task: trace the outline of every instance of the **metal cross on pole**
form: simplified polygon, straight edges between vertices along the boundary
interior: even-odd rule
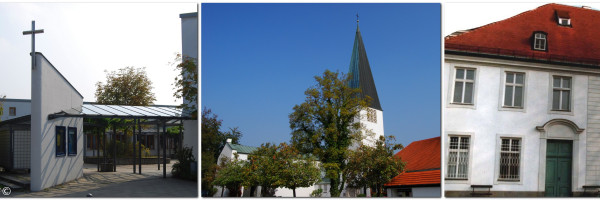
[[[35,67],[35,34],[42,33],[44,33],[44,31],[43,29],[35,30],[35,21],[32,21],[32,30],[28,31],[23,31],[23,35],[27,35],[31,34],[32,36],[32,50],[31,54],[32,60],[32,69],[36,68]]]

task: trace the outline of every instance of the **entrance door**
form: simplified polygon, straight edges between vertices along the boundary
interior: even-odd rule
[[[546,172],[545,191],[545,196],[560,197],[566,197],[571,195],[571,180],[572,146],[572,141],[560,140],[547,140]]]

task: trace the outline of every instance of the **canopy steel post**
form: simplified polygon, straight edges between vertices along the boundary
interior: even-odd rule
[[[138,144],[139,156],[139,172],[137,173],[141,174],[142,172],[142,155],[141,140]],[[138,122],[138,134],[139,132],[138,137],[142,138],[141,137],[142,131],[141,129],[141,126],[139,122],[139,119]]]
[[[96,157],[97,167],[98,173],[100,170],[100,148],[99,150],[100,144],[99,146],[100,139],[100,135],[97,127],[95,127],[95,130],[94,128],[96,135],[95,133],[96,137],[96,153],[97,151],[96,155],[97,155]]]
[[[106,155],[106,127],[104,127],[103,132],[103,163],[106,164],[106,158],[107,160]]]
[[[165,144],[164,148],[163,149],[163,178],[166,178],[166,122],[163,122],[163,144]]]
[[[156,129],[157,146],[156,144],[157,148],[157,158],[158,170],[160,170],[160,148],[161,144],[160,141],[161,143],[160,136],[160,124],[156,124]]]
[[[182,123],[183,125],[183,120],[180,120],[179,131],[179,136],[178,151],[181,151],[183,146],[183,135],[182,130],[183,128]]]
[[[133,156],[133,172],[135,175],[136,171],[136,150],[135,146],[136,142],[136,136],[135,132],[136,130],[136,125],[137,119],[134,119],[133,126],[132,140],[133,144],[132,143],[133,152],[132,150]]]
[[[113,134],[112,138],[113,142],[113,172],[116,172],[116,159],[117,155],[116,150],[117,152],[116,139],[116,127],[117,126],[113,125]]]
[[[9,132],[10,140],[9,138],[10,144],[10,168],[14,168],[14,134],[12,126],[12,124],[9,124]]]

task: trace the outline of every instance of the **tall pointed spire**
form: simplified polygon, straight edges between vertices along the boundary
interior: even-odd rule
[[[350,87],[354,88],[358,88],[362,89],[361,96],[362,97],[368,96],[372,98],[369,107],[382,111],[382,110],[373,78],[365,49],[360,31],[358,24],[358,13],[357,16],[357,26],[355,39],[352,53],[350,65],[349,72],[352,76],[350,80]]]

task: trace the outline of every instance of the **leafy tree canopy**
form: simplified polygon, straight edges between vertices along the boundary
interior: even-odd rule
[[[214,180],[217,167],[217,160],[228,138],[232,138],[232,143],[237,144],[242,136],[242,134],[237,128],[232,128],[228,131],[222,131],[221,128],[222,120],[218,119],[218,116],[209,109],[205,107],[202,112],[201,121],[201,171],[202,191],[208,191],[208,196],[213,196],[212,185]]]
[[[394,144],[395,136],[389,136],[387,137],[382,136],[376,141],[374,146],[360,145],[356,150],[349,153],[349,155],[347,167],[344,173],[348,181],[348,186],[354,188],[370,187],[374,189],[378,196],[382,196],[383,185],[388,182],[400,173],[404,169],[405,163],[402,162],[400,158],[394,156],[394,151],[403,148],[401,144]]]
[[[245,178],[242,172],[247,166],[247,162],[243,160],[238,159],[238,155],[236,153],[233,159],[227,157],[223,157],[215,178],[212,184],[226,187],[230,191],[229,194],[230,196],[239,197],[241,193],[239,190],[245,181]]]
[[[326,172],[326,177],[331,178],[331,195],[335,197],[339,196],[344,186],[345,178],[342,174],[346,167],[346,162],[348,155],[349,148],[354,142],[358,142],[362,140],[362,134],[363,126],[358,119],[360,118],[360,111],[365,109],[368,104],[369,98],[365,99],[360,98],[360,89],[356,88],[351,88],[347,83],[350,77],[326,70],[322,76],[315,76],[317,84],[305,91],[306,99],[302,104],[294,106],[293,111],[289,116],[292,133],[292,144],[302,153],[315,155],[321,161]]]
[[[180,107],[189,113],[193,119],[197,119],[198,105],[197,107],[198,91],[198,73],[197,60],[194,58],[177,54],[175,59],[175,63],[178,63],[175,70],[179,70],[179,74],[175,78],[174,88],[175,90],[173,96],[177,98],[183,98],[184,102]]]
[[[152,83],[147,76],[144,68],[125,67],[118,70],[109,72],[105,71],[106,75],[106,83],[97,82],[97,87],[95,95],[96,97],[96,102],[101,104],[116,105],[122,105],[145,106],[152,104],[156,100],[153,92],[152,91]]]

